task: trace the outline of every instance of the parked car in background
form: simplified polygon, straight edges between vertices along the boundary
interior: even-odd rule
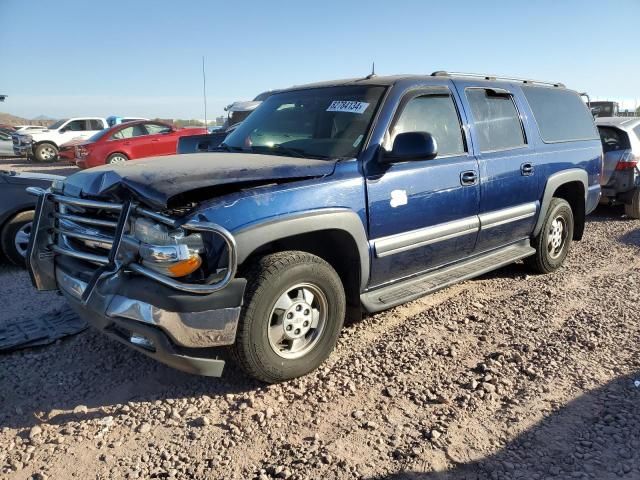
[[[628,117],[603,117],[596,120],[604,152],[603,171],[601,182],[602,190],[602,197],[601,202],[607,204],[624,204],[626,215],[636,219],[640,219],[640,172],[638,164],[640,160],[640,118]]]
[[[7,131],[0,129],[0,156],[7,156],[11,157],[14,156],[13,148],[13,144],[11,134]]]
[[[27,258],[37,289],[59,289],[77,313],[102,332],[151,357],[192,373],[220,376],[225,362],[214,348],[231,347],[233,357],[248,374],[269,383],[301,376],[317,368],[333,350],[346,316],[381,311],[522,259],[538,273],[550,273],[562,267],[573,241],[582,239],[586,217],[599,203],[602,148],[592,116],[578,94],[560,84],[436,72],[431,76],[370,77],[294,87],[271,95],[223,141],[222,151],[155,158],[76,173],[42,196],[38,229]]]
[[[178,139],[183,136],[206,134],[207,128],[179,128],[167,123],[143,120],[145,121],[133,121],[117,125],[97,133],[87,140],[73,145],[75,164],[82,169],[107,164],[112,164],[154,156],[159,156],[175,154],[177,150]]]
[[[48,128],[46,126],[38,125],[18,125],[14,127],[16,132],[26,133],[30,133],[34,131],[40,131],[45,130]]]
[[[69,141],[76,138],[88,138],[97,132],[108,127],[106,119],[98,117],[82,117],[59,120],[45,130],[26,133],[18,132],[13,135],[13,142],[14,154],[17,156],[25,156],[38,162],[55,161],[58,157],[58,153],[60,146]]]
[[[607,117],[613,117],[618,116],[619,112],[619,105],[617,102],[609,101],[590,101],[589,104],[590,109],[594,118]]]
[[[32,226],[33,217],[37,199],[27,193],[26,188],[33,187],[48,188],[54,180],[63,180],[64,177],[54,175],[30,173],[18,173],[10,171],[0,171],[0,244],[1,250],[5,257],[13,263],[24,267],[26,253]]]

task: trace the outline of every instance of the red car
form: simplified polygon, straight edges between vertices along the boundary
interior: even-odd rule
[[[111,164],[148,157],[176,154],[178,139],[183,136],[208,134],[207,128],[178,128],[166,123],[154,121],[142,120],[144,121],[133,121],[117,125],[99,132],[87,140],[67,146],[74,151],[75,164],[82,169],[107,164]],[[63,154],[63,158],[69,158],[67,154]]]

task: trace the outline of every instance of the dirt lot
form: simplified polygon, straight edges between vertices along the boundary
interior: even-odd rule
[[[201,378],[173,371],[90,330],[47,347],[0,356],[0,477],[14,479],[37,478],[139,478],[430,479],[640,479],[640,222],[626,219],[618,209],[600,209],[590,218],[584,241],[573,245],[566,267],[551,276],[531,276],[522,264],[510,267],[346,326],[336,351],[320,370],[300,380],[270,387],[248,380],[230,363],[222,379]],[[0,271],[2,316],[39,314],[62,307],[57,296],[36,294],[29,288],[26,273],[6,266]]]

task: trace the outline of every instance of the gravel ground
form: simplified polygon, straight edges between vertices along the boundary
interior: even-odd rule
[[[3,355],[0,373],[0,477],[12,479],[120,478],[303,479],[495,479],[640,478],[640,257],[640,222],[626,219],[618,209],[600,209],[590,217],[584,241],[574,244],[565,268],[550,276],[531,276],[522,264],[515,265],[346,326],[334,354],[319,370],[303,378],[271,387],[249,380],[230,363],[221,379],[204,378],[176,372],[90,330],[47,347]],[[19,301],[12,314],[27,314],[52,308],[59,297],[36,294],[27,288],[26,274],[4,267],[0,273],[2,310]]]
[[[37,172],[67,176],[79,170],[77,167],[62,162],[56,163],[33,163],[27,162],[25,158],[12,158],[0,157],[0,170],[5,170],[26,171]]]

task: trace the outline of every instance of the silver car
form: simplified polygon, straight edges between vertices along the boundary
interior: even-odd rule
[[[636,219],[640,218],[640,172],[638,164],[640,160],[640,117],[600,117],[595,120],[600,134],[604,153],[604,163],[601,181],[602,193],[601,203],[611,204],[624,204],[627,215]]]

